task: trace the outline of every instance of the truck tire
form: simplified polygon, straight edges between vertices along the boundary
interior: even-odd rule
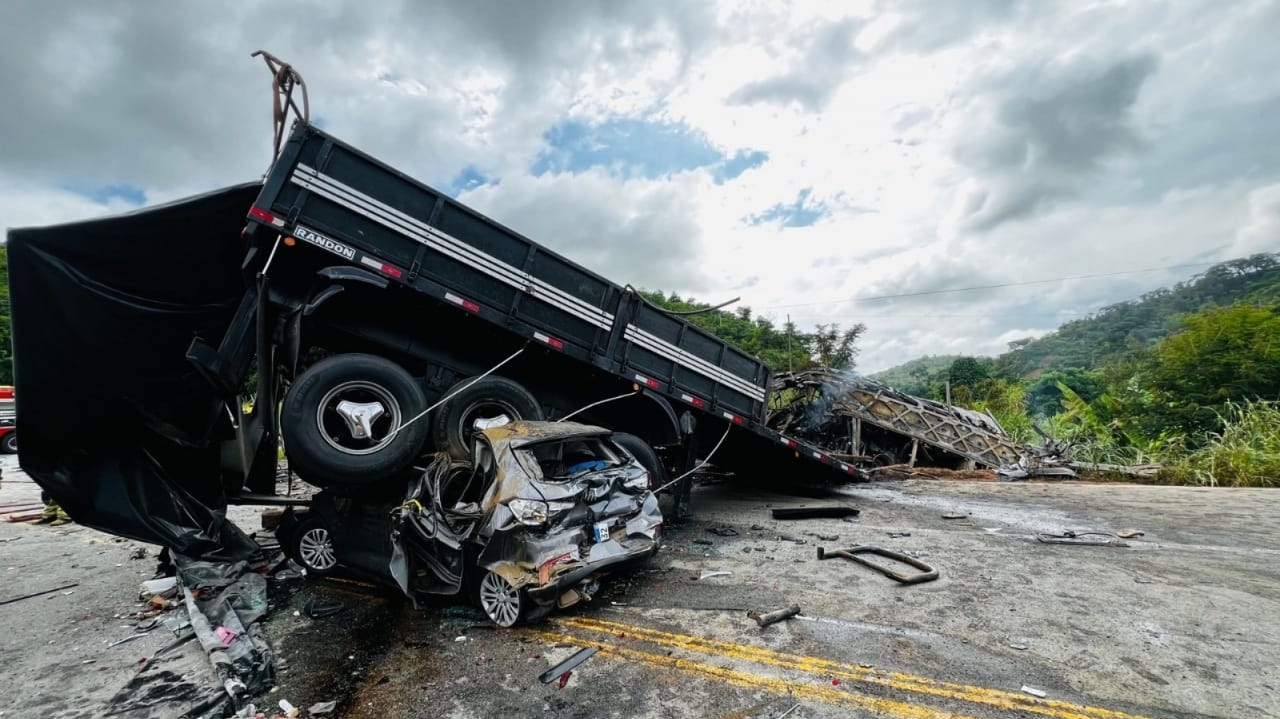
[[[465,461],[471,458],[470,440],[474,421],[505,415],[514,420],[544,420],[543,410],[535,398],[521,385],[511,380],[498,376],[488,376],[480,379],[450,399],[437,411],[432,423],[432,436],[437,450],[446,452],[456,459]],[[465,378],[443,394],[447,396],[474,380]]]
[[[643,439],[635,435],[619,432],[615,432],[612,436],[613,441],[633,456],[650,474],[649,490],[653,491],[665,484],[668,480],[666,471],[654,449]]]
[[[17,442],[16,431],[6,434],[3,440],[0,440],[0,451],[7,454],[14,454],[18,452],[18,446]]]
[[[360,486],[381,480],[407,467],[420,453],[429,427],[424,419],[404,425],[420,414],[426,406],[423,394],[415,380],[399,365],[380,357],[364,354],[341,354],[317,362],[295,381],[286,398],[281,418],[281,427],[290,464],[304,480],[319,486]]]

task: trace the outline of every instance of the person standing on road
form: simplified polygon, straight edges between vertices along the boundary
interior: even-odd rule
[[[41,495],[41,500],[44,505],[41,516],[35,523],[40,524],[49,524],[52,526],[60,526],[73,522],[71,518],[46,492],[42,490]]]

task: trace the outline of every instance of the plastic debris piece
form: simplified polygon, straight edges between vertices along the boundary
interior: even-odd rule
[[[285,699],[280,699],[278,705],[286,717],[292,718],[300,716],[300,710]]]
[[[563,689],[567,684],[571,675],[572,675],[572,671],[567,671],[560,675],[558,683],[558,688]]]
[[[216,636],[223,646],[230,646],[233,641],[238,634],[235,630],[229,628],[224,626],[220,626],[215,631]]]
[[[1044,698],[1048,695],[1045,691],[1025,685],[1020,688],[1022,692],[1041,698]]]
[[[1144,536],[1144,532],[1140,530],[1131,529],[1129,530],[1123,530],[1116,533],[1117,537],[1124,539],[1140,537]]]
[[[172,596],[171,592],[176,594],[177,584],[177,580],[176,576],[170,576],[146,581],[141,584],[139,590],[140,596],[145,597],[159,595],[167,595]]]
[[[954,512],[943,513],[942,518],[949,520],[956,519],[964,519],[968,517],[968,513]]]
[[[723,570],[705,570],[700,576],[695,579],[700,580],[704,580],[712,577],[733,575],[731,571]]]
[[[782,719],[791,713],[801,705],[799,703],[795,703],[789,708],[785,711],[778,715],[777,719]]]
[[[307,710],[310,715],[317,716],[328,714],[332,712],[336,709],[337,701],[327,701],[313,704]]]
[[[1016,650],[1026,650],[1029,648],[1027,644],[1019,643],[1010,643],[1009,646]]]
[[[463,636],[459,636],[455,638],[454,642],[463,642],[467,641],[467,638],[464,634]]]

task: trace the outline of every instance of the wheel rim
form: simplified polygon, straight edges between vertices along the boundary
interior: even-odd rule
[[[500,400],[486,399],[470,404],[459,416],[458,436],[464,438],[469,437],[475,428],[474,423],[481,419],[492,419],[505,414],[512,421],[518,421],[522,419],[521,414],[510,404]]]
[[[305,566],[309,569],[320,571],[326,571],[335,567],[337,562],[329,532],[325,527],[313,527],[305,532],[299,539],[298,552]]]
[[[5,438],[5,447],[12,452],[16,452],[18,449],[18,445],[16,437],[16,433],[12,433]]]
[[[513,587],[500,575],[491,571],[482,578],[480,589],[480,598],[482,607],[492,621],[502,627],[509,627],[514,625],[519,617],[521,606],[520,590]]]
[[[327,444],[342,453],[352,455],[367,455],[380,451],[393,441],[402,420],[400,404],[385,387],[366,381],[350,381],[339,384],[325,394],[317,408],[316,417],[317,429]]]

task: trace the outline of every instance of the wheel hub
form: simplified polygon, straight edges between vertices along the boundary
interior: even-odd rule
[[[509,627],[514,625],[519,617],[521,606],[520,590],[510,585],[505,579],[495,572],[489,571],[482,580],[480,587],[480,598],[482,607],[492,621],[502,627]]]
[[[385,413],[383,405],[379,402],[360,403],[344,400],[338,403],[335,410],[346,422],[352,437],[358,439],[370,439],[373,434],[373,422]]]

